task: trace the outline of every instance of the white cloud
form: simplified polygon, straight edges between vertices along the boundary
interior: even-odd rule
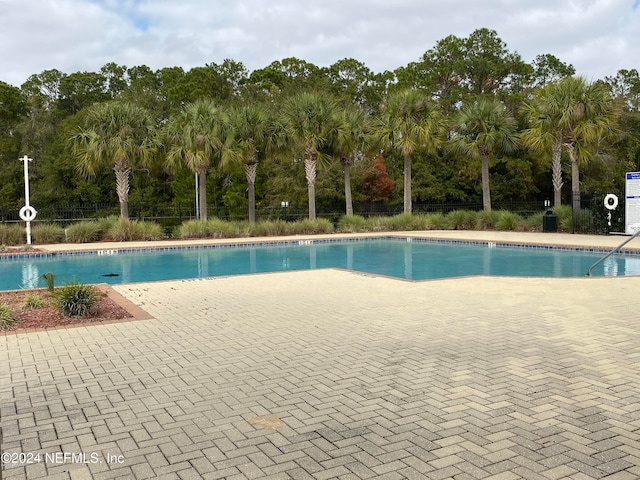
[[[154,69],[172,66],[193,67],[230,58],[242,62],[251,70],[264,67],[273,61],[293,56],[321,66],[329,65],[342,58],[353,57],[363,62],[374,71],[391,70],[415,60],[447,35],[467,36],[476,29],[485,27],[495,30],[511,51],[518,51],[525,61],[531,61],[538,54],[550,53],[575,66],[579,73],[593,79],[615,74],[620,68],[640,68],[640,11],[631,0],[541,0],[534,2],[523,0],[457,0],[397,0],[393,2],[378,0],[180,0],[0,0],[0,79],[18,86],[30,75],[53,67],[67,73],[78,71],[96,71],[109,61],[129,66],[145,64]]]

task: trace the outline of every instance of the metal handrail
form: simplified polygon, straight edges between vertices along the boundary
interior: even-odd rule
[[[618,251],[624,246],[631,241],[640,234],[640,229],[629,238],[602,257],[588,268],[587,276],[590,276],[592,269],[612,255]]]

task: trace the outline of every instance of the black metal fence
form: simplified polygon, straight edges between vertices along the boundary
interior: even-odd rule
[[[619,198],[617,209],[609,211],[604,205],[605,193],[580,194],[580,208],[572,210],[572,233],[607,235],[612,232],[624,232],[624,193],[614,192]],[[49,222],[67,224],[82,220],[92,220],[120,214],[119,204],[96,204],[34,206],[38,211],[36,222]],[[140,220],[155,221],[165,225],[177,225],[187,220],[196,218],[195,205],[188,203],[157,204],[143,203],[129,203],[130,217]],[[308,210],[306,203],[296,204],[290,202],[287,206],[257,206],[256,215],[258,219],[281,219],[289,221],[307,218]],[[447,213],[458,210],[467,210],[478,211],[482,210],[482,203],[414,202],[412,208],[414,213]],[[354,214],[366,217],[395,215],[403,212],[403,203],[370,202],[362,203],[355,202],[354,207]],[[492,209],[497,210],[505,210],[518,213],[524,216],[544,211],[544,202],[493,202]],[[226,207],[214,204],[208,206],[208,216],[231,220],[243,220],[247,218],[246,210],[241,209],[231,210]],[[344,213],[342,206],[318,204],[317,216],[337,221]],[[0,205],[0,223],[20,222],[19,213],[21,206],[12,206]]]
[[[581,194],[573,198],[579,208],[572,208],[572,233],[602,235],[606,235],[612,233],[623,233],[625,230],[625,196],[624,192],[616,192]],[[615,195],[618,200],[616,208],[610,210],[605,205],[605,198],[611,194]],[[613,201],[608,201],[609,205],[613,207]]]
[[[92,220],[120,214],[119,204],[96,203],[92,204],[35,206],[38,212],[36,222],[70,223],[81,220]],[[167,204],[129,203],[129,213],[131,218],[156,221],[172,220],[177,223],[197,217],[194,204],[177,203]],[[256,206],[256,216],[261,219],[279,219],[292,220],[308,217],[308,208],[306,204],[296,204],[290,203],[286,206]],[[374,216],[389,216],[403,213],[403,203],[369,202],[355,202],[354,207],[354,214],[367,217]],[[482,203],[414,202],[412,208],[414,213],[434,213],[439,212],[444,214],[457,210],[482,210]],[[493,202],[493,208],[497,210],[507,210],[526,215],[542,211],[543,207],[542,202]],[[245,210],[232,210],[215,204],[208,206],[208,215],[229,220],[242,220],[248,216]],[[20,222],[18,213],[21,206],[0,206],[0,223]],[[338,218],[346,212],[334,205],[317,205],[317,217]]]

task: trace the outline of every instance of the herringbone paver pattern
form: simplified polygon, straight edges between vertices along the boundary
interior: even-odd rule
[[[35,464],[4,464],[3,479],[422,479],[638,479],[640,471],[640,278],[581,279],[471,278],[415,283],[330,270],[119,286],[118,291],[156,317],[151,320],[0,337],[0,408],[4,453],[84,454],[89,458],[53,458]]]

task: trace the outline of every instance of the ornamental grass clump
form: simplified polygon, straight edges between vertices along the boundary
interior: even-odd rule
[[[103,234],[102,227],[99,222],[93,221],[83,221],[70,225],[66,230],[66,237],[68,242],[75,243],[88,243],[101,240]]]
[[[329,233],[333,233],[334,229],[333,223],[329,220],[322,218],[317,218],[312,220],[306,219],[287,224],[287,233],[291,235],[327,234]]]
[[[104,239],[107,237],[109,231],[111,231],[121,219],[121,217],[114,215],[109,216],[101,218],[97,220],[97,224],[99,228],[101,238]]]
[[[275,220],[263,220],[252,224],[248,224],[247,232],[249,237],[274,236],[286,235],[287,223],[279,219]]]
[[[109,230],[106,235],[107,240],[122,242],[120,241],[132,241],[141,239],[141,233],[137,221],[132,221],[121,217]]]
[[[13,224],[0,224],[0,245],[11,246],[21,245],[26,243],[26,236],[25,229],[21,225]]]
[[[524,227],[529,231],[533,231],[534,232],[542,230],[544,212],[539,212],[530,215],[523,219],[523,223]]]
[[[519,231],[524,230],[524,222],[523,218],[519,215],[515,213],[507,211],[499,211],[500,215],[498,220],[496,223],[496,229],[502,231]]]
[[[357,215],[346,215],[341,217],[338,223],[337,227],[337,231],[344,233],[356,233],[369,231],[370,229],[367,219],[361,216]]]
[[[207,238],[236,238],[242,236],[243,228],[241,222],[226,221],[216,218],[207,219]]]
[[[34,243],[43,244],[54,244],[63,242],[65,238],[65,233],[63,228],[57,224],[47,223],[39,223],[34,226],[32,230],[32,236]]]
[[[164,239],[166,236],[165,232],[160,224],[153,222],[144,221],[139,223],[141,237],[141,240],[151,241]]]
[[[56,289],[52,295],[54,307],[64,316],[69,317],[87,317],[93,315],[96,311],[98,303],[98,292],[95,287],[88,285],[84,285],[74,281]]]
[[[31,293],[27,293],[24,298],[22,304],[22,310],[35,310],[44,307],[46,304],[45,300],[41,297],[35,294]]]
[[[395,231],[410,231],[415,230],[416,221],[414,216],[410,213],[403,213],[390,217],[383,217],[379,219],[381,225],[385,227],[386,230]]]
[[[494,230],[498,221],[500,217],[500,212],[495,210],[486,211],[484,210],[476,213],[476,223],[475,227],[479,230]]]
[[[451,212],[446,216],[449,229],[456,230],[473,230],[476,228],[477,220],[477,212],[468,210],[456,210]]]
[[[440,212],[432,213],[425,216],[426,223],[425,228],[427,230],[443,230],[447,229],[447,221],[445,215]]]
[[[185,239],[200,238],[207,238],[209,234],[207,225],[207,221],[203,220],[188,220],[180,225],[177,230],[177,234],[179,238]]]
[[[5,304],[7,303],[0,302],[0,330],[8,328],[15,324],[17,321],[9,305]]]
[[[563,232],[572,232],[572,223],[573,211],[571,205],[560,205],[553,207],[553,211],[557,214],[558,231]],[[584,210],[581,210],[579,215],[583,218],[587,218]]]

